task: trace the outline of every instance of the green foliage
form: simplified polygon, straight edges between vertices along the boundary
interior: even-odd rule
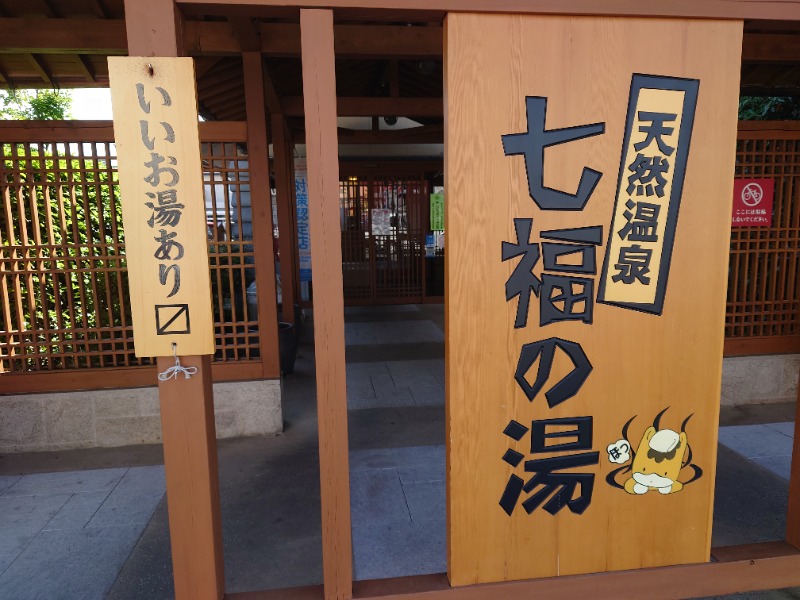
[[[122,221],[116,177],[108,158],[103,156],[80,157],[79,144],[34,145],[5,143],[3,147],[3,185],[8,191],[5,201],[8,207],[0,213],[0,229],[3,233],[3,246],[0,252],[8,252],[17,259],[14,270],[19,273],[19,301],[10,306],[9,320],[19,331],[41,332],[32,339],[28,333],[20,335],[41,345],[27,348],[32,354],[26,361],[27,368],[62,368],[76,366],[104,366],[82,355],[88,347],[121,350],[120,345],[110,340],[99,347],[96,341],[87,346],[86,341],[106,337],[99,329],[119,327],[130,323],[129,307],[121,300],[127,296],[127,278],[119,270],[124,268]],[[44,356],[50,352],[57,354],[75,352],[72,358],[58,359],[50,366]]]
[[[61,90],[13,90],[0,91],[0,118],[8,120],[61,120],[69,118],[72,98],[68,92]]]
[[[739,104],[739,120],[800,120],[800,98],[790,97],[741,97]]]

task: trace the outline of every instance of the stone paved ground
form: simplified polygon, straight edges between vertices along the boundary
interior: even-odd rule
[[[134,547],[165,492],[164,470],[162,466],[87,470],[0,477],[0,597],[19,600],[57,598],[104,598]]]
[[[351,489],[355,577],[365,579],[443,572],[446,568],[445,536],[443,322],[442,306],[346,308]],[[158,448],[149,447],[0,458],[0,600],[61,599],[159,600],[172,597],[171,563],[162,466],[147,466],[159,461]],[[306,330],[295,374],[284,381],[285,432],[280,436],[221,441],[219,448],[221,494],[227,592],[319,584],[322,578],[313,358],[310,331]],[[714,546],[779,539],[785,526],[787,482],[792,430],[787,422],[793,413],[790,406],[723,411],[715,503]],[[797,589],[735,595],[742,600],[775,600],[800,597]]]

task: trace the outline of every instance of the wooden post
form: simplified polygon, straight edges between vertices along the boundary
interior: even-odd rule
[[[796,406],[794,429],[794,439],[792,459],[790,473],[790,484],[788,505],[786,541],[793,546],[800,549],[800,379],[798,382],[798,398]]]
[[[307,153],[308,189],[312,256],[315,279],[314,318],[322,516],[323,567],[325,599],[346,599],[352,598],[352,542],[351,538],[344,323],[341,241],[339,216],[337,123],[332,10],[303,10],[301,14],[301,42]]]
[[[159,392],[175,595],[177,600],[221,600],[224,595],[224,577],[217,455],[211,374],[211,356],[181,356],[183,365],[197,367],[197,373],[190,379],[181,378],[159,383]],[[129,52],[130,56],[179,56],[182,52],[181,19],[173,0],[125,0],[126,23]],[[173,357],[159,357],[156,362],[161,373],[175,363]]]
[[[294,312],[294,307],[296,295],[294,249],[294,230],[295,208],[293,200],[294,174],[290,166],[291,162],[289,155],[291,151],[287,138],[286,126],[282,114],[274,113],[271,116],[274,163],[279,232],[283,318],[286,322],[295,323]]]
[[[275,266],[273,242],[273,227],[269,175],[269,162],[261,52],[248,51],[242,53],[247,123],[251,203],[253,218],[253,238],[259,241],[256,245],[256,284],[258,291],[258,318],[263,371],[264,377],[280,377]]]

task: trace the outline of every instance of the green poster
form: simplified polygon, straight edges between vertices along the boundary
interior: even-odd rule
[[[440,193],[438,194],[430,194],[430,229],[433,231],[444,231],[444,194]]]

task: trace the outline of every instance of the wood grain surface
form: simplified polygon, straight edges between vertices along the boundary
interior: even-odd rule
[[[309,214],[313,268],[316,274],[314,284],[314,322],[317,404],[319,435],[324,591],[326,600],[347,600],[352,597],[352,550],[350,504],[347,407],[345,361],[344,315],[339,205],[336,109],[332,10],[301,10],[302,57],[306,131]]]
[[[214,354],[215,349],[206,227],[206,213],[201,162],[193,59],[184,57],[109,57],[114,130],[119,166],[120,188],[136,356],[172,356],[174,342],[180,355]],[[160,193],[175,192],[175,205],[182,205],[180,219],[166,225],[155,220],[152,226],[147,222],[157,213],[145,203],[160,207]],[[182,327],[180,316],[171,327],[163,328],[179,309],[156,308],[171,305],[188,305],[188,327]],[[171,270],[161,282],[160,265],[170,269],[179,266],[180,288],[171,296],[176,273]],[[149,103],[149,114],[143,110],[138,99],[137,84],[143,84],[143,99]],[[147,124],[146,137],[152,141],[152,150],[145,145],[140,125],[143,120]],[[165,247],[156,239],[170,236],[168,244],[177,242],[180,246]],[[157,334],[159,324],[163,331],[185,331],[189,333]],[[169,103],[163,99],[158,87],[169,93]],[[168,254],[159,258],[155,253],[165,248]]]
[[[446,20],[446,106],[447,354],[448,556],[450,582],[455,585],[619,570],[708,561],[710,545],[737,112],[742,22],[652,19],[449,14]],[[575,321],[539,326],[539,300],[532,296],[528,326],[515,330],[516,299],[506,303],[505,285],[519,259],[501,262],[501,242],[515,242],[514,218],[532,218],[534,242],[542,230],[603,225],[603,244],[597,251],[599,273],[613,213],[631,82],[633,74],[699,79],[699,94],[662,316],[595,303],[593,325]],[[600,452],[600,465],[575,471],[595,473],[592,503],[580,516],[565,508],[553,516],[539,508],[529,515],[519,504],[509,517],[498,504],[511,473],[528,480],[531,476],[501,460],[509,447],[531,459],[529,435],[516,443],[502,433],[511,419],[530,425],[533,419],[593,416],[593,450]],[[617,465],[609,462],[606,446],[619,440],[624,423],[636,415],[627,436],[634,449],[658,413],[669,406],[659,425],[679,432],[684,418],[694,415],[685,428],[695,463],[704,475],[677,493],[633,495],[607,484],[606,477]],[[547,96],[547,130],[604,122],[604,134],[545,149],[544,185],[574,193],[584,166],[604,173],[583,211],[541,211],[529,197],[523,156],[504,156],[501,135],[526,131],[525,96]],[[523,344],[554,337],[580,343],[594,369],[576,396],[551,409],[541,394],[530,403],[513,377]],[[573,368],[571,362],[557,355],[547,389]],[[683,469],[679,481],[689,480],[689,469]],[[541,260],[533,272],[541,274]]]

